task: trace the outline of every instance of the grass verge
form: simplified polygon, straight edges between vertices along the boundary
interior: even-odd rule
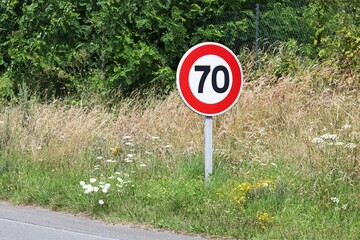
[[[246,85],[239,102],[226,114],[214,118],[214,173],[209,184],[204,185],[203,146],[203,118],[191,112],[183,105],[175,92],[165,99],[148,99],[145,106],[134,100],[125,100],[115,109],[106,109],[100,106],[89,108],[71,106],[56,102],[44,105],[26,101],[17,105],[2,104],[0,111],[0,198],[12,202],[46,206],[58,210],[82,213],[111,222],[130,222],[183,232],[241,239],[360,239],[360,193],[359,175],[360,171],[359,152],[360,132],[359,97],[356,91],[334,89],[333,84],[340,73],[325,64],[280,77],[275,60],[269,62],[268,69],[252,73],[247,66],[249,78],[260,78]],[[332,72],[332,77],[326,80],[322,74]]]

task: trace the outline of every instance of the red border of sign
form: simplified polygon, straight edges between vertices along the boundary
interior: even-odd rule
[[[241,65],[233,52],[225,46],[218,43],[206,42],[195,45],[186,52],[179,63],[177,70],[177,87],[182,99],[189,108],[202,115],[209,116],[218,115],[225,112],[233,106],[239,97],[240,95],[243,83],[243,77]],[[212,104],[204,103],[195,97],[190,88],[189,75],[191,68],[197,59],[206,55],[215,55],[224,59],[230,67],[233,81],[230,91],[226,97],[222,101]]]

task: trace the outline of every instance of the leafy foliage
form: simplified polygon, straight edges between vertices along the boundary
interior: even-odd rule
[[[296,4],[288,0],[277,1],[229,0],[222,1],[208,0],[185,1],[157,0],[81,0],[77,1],[61,0],[3,0],[0,4],[0,94],[4,98],[19,93],[19,86],[26,84],[34,92],[44,98],[55,96],[90,97],[95,93],[105,96],[111,93],[129,94],[135,90],[153,88],[159,92],[166,93],[174,87],[176,67],[183,53],[193,45],[205,41],[216,41],[226,45],[238,53],[242,45],[252,46],[255,39],[255,3],[268,4],[261,11],[261,30],[263,36],[273,36],[272,41],[286,41],[294,36],[299,44],[309,44],[310,35],[314,36],[316,49],[321,57],[331,57],[339,53],[341,61],[354,68],[359,62],[359,5],[356,0],[336,1],[331,4],[321,0],[313,1],[302,1]]]
[[[19,85],[23,82],[30,86],[31,90],[38,93],[59,96],[76,93],[98,92],[104,94],[110,90],[117,90],[126,93],[138,88],[153,86],[159,90],[166,91],[173,87],[174,77],[174,71],[183,52],[193,44],[202,41],[219,41],[233,24],[223,23],[218,26],[212,24],[214,18],[221,15],[227,8],[223,5],[214,0],[200,1],[149,1],[145,0],[133,1],[82,1],[72,2],[65,0],[38,1],[7,1],[2,3],[1,23],[8,23],[2,24],[1,45],[2,58],[0,60],[1,72],[9,71],[16,92]],[[8,22],[9,17],[16,20]],[[235,23],[238,28],[242,25]]]
[[[360,57],[360,3],[355,0],[341,0],[343,1],[336,0],[331,3],[322,0],[318,0],[310,4],[312,25],[316,32],[314,40],[314,45],[318,48],[318,53],[321,58],[335,58],[345,68],[349,67],[356,71],[359,71]]]
[[[289,39],[296,39],[299,44],[311,44],[310,38],[314,35],[314,29],[310,28],[310,19],[305,16],[308,8],[307,4],[295,3],[290,3],[286,1],[276,1],[276,2],[261,6],[260,11],[262,12],[261,17],[261,22],[260,29],[262,38],[261,41],[267,41],[271,40],[270,43],[277,42],[275,41],[283,42]]]

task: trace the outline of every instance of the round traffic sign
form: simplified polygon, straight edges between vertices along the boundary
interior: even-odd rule
[[[204,42],[196,45],[189,49],[183,56],[179,63],[177,70],[177,88],[184,103],[191,109],[197,113],[207,116],[213,116],[223,113],[232,107],[239,98],[243,83],[243,77],[241,65],[233,52],[225,46],[218,43],[210,42]]]

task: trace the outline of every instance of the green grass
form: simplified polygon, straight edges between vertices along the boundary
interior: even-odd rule
[[[56,210],[83,214],[109,222],[119,223],[123,222],[182,232],[240,239],[360,239],[360,125],[359,96],[351,82],[356,82],[356,76],[343,77],[342,71],[328,63],[309,66],[294,57],[293,63],[302,69],[279,78],[275,73],[282,59],[267,59],[263,68],[254,73],[251,59],[243,65],[248,80],[238,103],[229,111],[222,115],[214,117],[213,131],[214,149],[214,171],[209,183],[204,185],[204,155],[203,118],[186,108],[175,91],[161,100],[150,96],[147,100],[127,99],[110,109],[101,105],[86,108],[67,105],[62,102],[39,104],[24,99],[17,104],[1,103],[0,108],[0,199],[21,204],[41,205]]]
[[[170,167],[165,163],[157,162],[153,156],[146,160],[146,166],[140,167],[138,160],[131,163],[108,163],[105,159],[83,159],[81,164],[67,168],[67,161],[52,163],[45,161],[33,161],[25,155],[2,154],[0,160],[0,198],[13,202],[45,206],[58,210],[84,213],[112,222],[129,222],[152,225],[158,228],[172,229],[176,231],[217,236],[229,236],[240,239],[356,239],[360,237],[359,198],[360,186],[358,182],[338,171],[324,172],[308,175],[289,165],[282,158],[276,158],[267,164],[252,162],[235,167],[222,157],[216,156],[214,160],[214,173],[210,183],[205,185],[203,177],[203,160],[200,154],[184,156]],[[88,185],[91,178],[96,178],[95,186],[99,186],[100,181],[112,184],[106,194],[100,191],[85,194],[79,182],[84,180]],[[234,194],[234,189],[241,184],[249,187],[238,191]],[[233,199],[237,196],[244,196],[244,200],[239,203]],[[126,183],[119,187],[120,183],[116,178],[122,178]],[[105,204],[99,205],[99,199],[104,200]],[[99,170],[94,170],[94,164],[98,166]]]

